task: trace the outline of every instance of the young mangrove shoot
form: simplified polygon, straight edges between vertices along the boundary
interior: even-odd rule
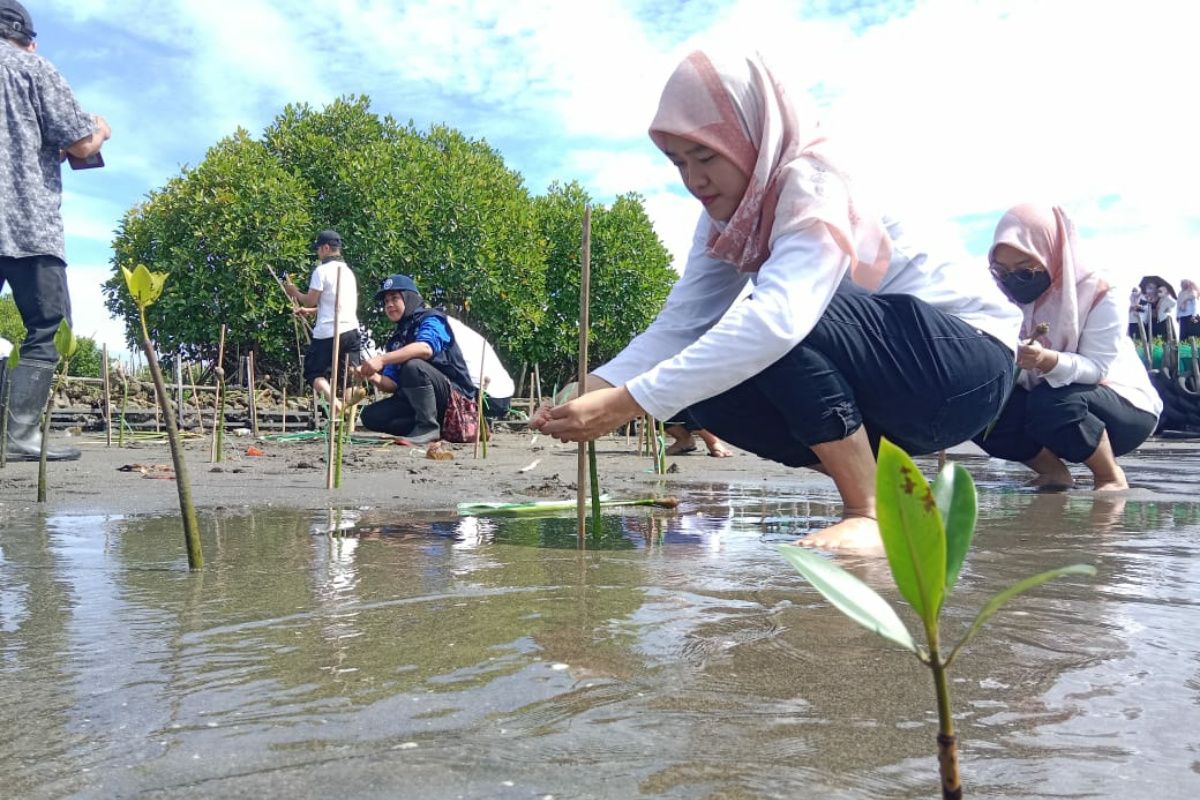
[[[157,300],[161,294],[167,277],[167,273],[153,273],[141,263],[133,271],[121,266],[127,288],[138,308],[142,332],[141,345],[146,357],[155,388],[158,404],[165,422],[175,473],[189,567],[195,571],[203,567],[203,558],[197,516],[191,497],[190,484],[179,433],[153,345],[150,338],[146,321],[146,308]]]
[[[64,319],[60,323],[53,340],[61,362],[60,372],[49,395],[43,413],[37,488],[37,502],[42,503],[47,500],[47,467],[48,445],[54,397],[66,378],[70,360],[75,354],[78,344],[68,322]]]
[[[981,609],[960,641],[943,657],[939,620],[944,601],[955,585],[973,537],[976,518],[976,491],[969,473],[959,464],[947,464],[930,487],[909,456],[901,449],[884,438],[879,447],[877,475],[877,509],[879,526],[890,569],[900,593],[916,612],[924,627],[926,644],[918,645],[892,606],[867,585],[815,552],[789,545],[778,545],[783,555],[830,603],[861,625],[911,652],[932,671],[939,724],[937,748],[943,798],[963,797],[947,675],[959,652],[1003,605],[1017,595],[1057,577],[1096,574],[1091,565],[1078,564],[1050,570],[1017,582],[991,598]]]

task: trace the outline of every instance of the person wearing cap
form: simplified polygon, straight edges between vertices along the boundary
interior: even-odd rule
[[[349,365],[357,366],[361,356],[361,344],[357,314],[358,296],[355,274],[343,260],[341,235],[335,230],[325,229],[317,235],[313,247],[319,262],[311,274],[308,291],[303,293],[287,279],[284,284],[284,291],[299,304],[298,313],[316,314],[312,340],[304,360],[304,380],[328,400],[335,414],[340,407],[330,383],[333,360],[333,343],[335,334],[339,340],[339,376],[344,375]]]
[[[367,406],[361,412],[362,425],[368,429],[406,438],[414,444],[433,442],[441,438],[441,423],[454,391],[468,397],[475,396],[475,389],[462,352],[445,313],[426,305],[415,283],[409,276],[396,274],[384,280],[375,296],[376,302],[381,304],[387,317],[395,326],[382,354],[363,359],[359,367],[360,375],[391,396]]]
[[[58,356],[53,339],[61,321],[70,319],[70,303],[66,273],[64,230],[60,209],[62,197],[61,161],[68,156],[82,160],[96,155],[112,133],[104,118],[83,111],[65,79],[50,62],[36,53],[36,30],[27,9],[14,0],[0,0],[0,127],[0,264],[0,288],[9,285],[27,333],[20,347],[20,361],[11,372],[6,442],[7,458],[14,460],[38,460],[41,447],[40,418],[50,392]],[[48,460],[78,459],[80,450],[69,447],[49,447]]]

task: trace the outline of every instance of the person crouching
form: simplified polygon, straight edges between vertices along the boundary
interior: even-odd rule
[[[406,275],[392,275],[383,281],[375,298],[395,327],[382,354],[361,360],[359,374],[391,397],[366,406],[361,413],[362,425],[368,429],[406,438],[414,444],[423,444],[441,439],[441,422],[455,390],[468,397],[474,396],[471,379],[462,354],[444,312],[426,306],[415,283]]]

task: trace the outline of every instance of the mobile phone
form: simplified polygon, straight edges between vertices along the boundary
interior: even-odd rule
[[[67,153],[67,160],[70,166],[74,170],[78,170],[100,168],[105,166],[104,159],[99,151],[85,158],[80,158]]]

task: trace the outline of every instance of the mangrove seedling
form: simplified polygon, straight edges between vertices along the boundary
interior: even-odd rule
[[[943,603],[955,585],[973,537],[976,518],[976,491],[969,473],[960,464],[947,464],[930,487],[909,456],[901,449],[884,438],[879,447],[876,485],[878,522],[890,569],[900,593],[918,614],[925,631],[926,645],[918,645],[892,606],[871,588],[817,553],[790,545],[778,545],[783,556],[834,606],[861,625],[908,650],[932,671],[939,724],[937,744],[943,798],[962,798],[962,791],[947,674],[959,652],[1003,605],[1017,595],[1055,578],[1071,575],[1095,575],[1092,565],[1078,564],[1050,570],[1015,583],[991,598],[981,609],[960,641],[943,658],[939,622]]]
[[[48,443],[54,397],[65,380],[68,371],[70,359],[74,356],[78,344],[68,322],[64,319],[60,323],[54,337],[54,343],[60,359],[61,366],[43,412],[37,488],[37,502],[42,503],[47,500],[47,467]]]
[[[167,277],[167,273],[153,273],[141,263],[133,271],[121,266],[127,288],[138,308],[142,331],[141,345],[154,383],[158,404],[166,425],[174,469],[187,550],[189,568],[195,570],[202,568],[203,558],[197,517],[191,496],[189,479],[180,436],[154,348],[150,338],[146,321],[146,308],[157,300],[161,294]]]

